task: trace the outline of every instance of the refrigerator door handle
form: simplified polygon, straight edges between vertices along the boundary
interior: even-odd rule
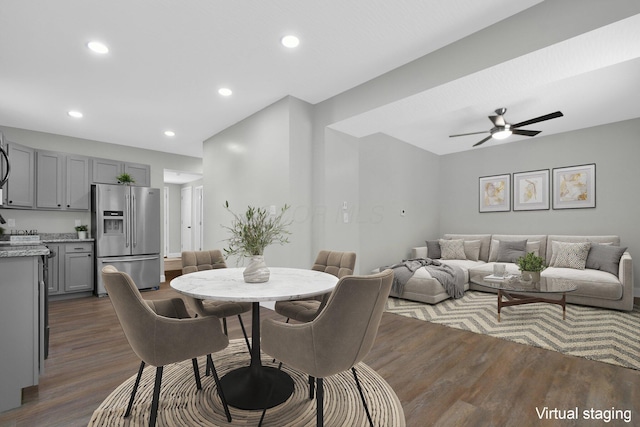
[[[125,258],[110,258],[100,259],[100,261],[104,264],[109,264],[115,262],[135,262],[142,261],[159,259],[159,256],[150,256],[148,257],[139,257],[133,258],[129,257]]]
[[[129,209],[130,201],[130,197],[129,195],[125,195],[125,215],[124,219],[125,227],[125,247],[129,248],[130,236],[130,226],[131,228],[130,221],[131,221],[130,216]]]
[[[132,200],[131,204],[132,214],[131,228],[132,242],[132,247],[137,247],[137,222],[138,220],[137,215],[136,200],[135,193],[131,195]]]

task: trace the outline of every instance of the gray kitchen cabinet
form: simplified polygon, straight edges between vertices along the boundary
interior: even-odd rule
[[[94,277],[92,244],[88,243],[77,244],[67,244],[65,250],[65,270],[64,289],[65,293],[84,291],[93,291],[94,287]]]
[[[36,207],[41,208],[62,209],[64,201],[64,155],[55,152],[41,151],[36,151]]]
[[[124,172],[129,174],[134,180],[133,185],[146,187],[150,186],[150,166],[148,165],[132,163],[124,163]]]
[[[89,158],[83,156],[71,155],[66,155],[66,169],[65,173],[66,181],[65,208],[72,210],[89,210],[90,206],[89,160]]]
[[[94,259],[93,252],[94,246],[92,242],[70,242],[72,243],[47,244],[50,250],[56,250],[56,257],[49,259],[49,296],[55,299],[71,294],[81,292],[93,292],[94,288]]]
[[[89,210],[90,189],[89,182],[89,159],[83,156],[67,155],[63,153],[43,151],[36,151],[36,208],[41,209],[82,210]]]
[[[8,144],[8,155],[10,163],[10,175],[3,191],[4,203],[5,208],[34,208],[35,178],[35,153],[32,148],[9,142]]]
[[[92,183],[118,184],[117,176],[121,174],[123,169],[122,162],[114,160],[94,158],[92,160]]]

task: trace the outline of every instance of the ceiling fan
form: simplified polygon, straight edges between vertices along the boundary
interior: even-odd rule
[[[492,129],[485,131],[451,135],[449,137],[456,137],[486,133],[490,133],[490,135],[473,145],[473,147],[479,146],[492,138],[497,139],[504,139],[513,134],[518,135],[522,135],[532,137],[540,133],[542,131],[538,131],[519,129],[521,127],[540,122],[564,116],[562,112],[558,111],[535,118],[531,119],[515,124],[510,124],[505,121],[504,116],[506,112],[506,108],[500,108],[495,110],[496,115],[488,117],[494,125]]]

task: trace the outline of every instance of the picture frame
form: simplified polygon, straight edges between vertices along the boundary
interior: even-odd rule
[[[488,212],[505,212],[511,210],[511,187],[510,174],[487,176],[479,178],[479,212],[483,213]]]
[[[553,209],[596,208],[596,164],[586,164],[574,166],[557,168],[553,168]]]
[[[515,173],[513,175],[513,210],[517,211],[550,210],[550,169],[539,170]]]

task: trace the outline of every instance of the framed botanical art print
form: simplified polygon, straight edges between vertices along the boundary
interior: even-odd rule
[[[516,173],[513,174],[513,211],[548,210],[550,201],[549,191],[550,189],[550,173],[549,169]]]
[[[587,164],[585,165],[573,166],[553,169],[553,209],[592,208],[596,206],[596,164]]]
[[[510,174],[506,174],[500,175],[482,177],[479,178],[479,212],[494,212],[511,211],[511,203],[510,196],[511,192],[510,187]]]

